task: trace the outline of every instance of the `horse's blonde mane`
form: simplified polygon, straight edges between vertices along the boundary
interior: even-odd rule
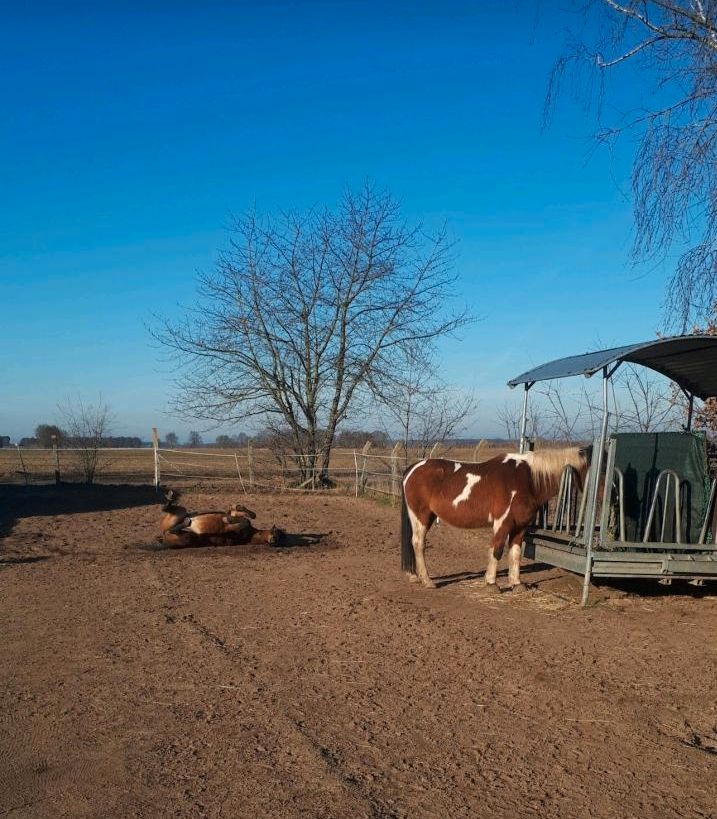
[[[527,453],[523,456],[528,464],[534,477],[545,480],[559,478],[565,467],[569,465],[575,468],[578,472],[584,468],[587,462],[584,450],[578,447],[571,448],[545,449]]]

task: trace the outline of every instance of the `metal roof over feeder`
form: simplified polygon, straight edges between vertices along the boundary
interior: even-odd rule
[[[675,577],[703,584],[707,579],[717,580],[717,522],[714,515],[717,502],[717,477],[709,475],[705,438],[691,433],[694,399],[717,397],[717,336],[687,335],[660,339],[567,357],[533,368],[508,382],[509,387],[523,385],[524,390],[520,437],[520,453],[533,444],[526,437],[529,391],[536,382],[573,376],[601,374],[603,412],[599,436],[595,440],[587,478],[583,487],[567,468],[560,483],[552,527],[547,524],[547,512],[543,512],[543,523],[525,534],[525,556],[584,575],[582,603],[586,604],[591,576],[657,578],[668,583]],[[685,423],[681,432],[611,433],[608,441],[608,383],[622,362],[640,365],[666,376],[679,386],[688,398]]]
[[[522,384],[528,389],[536,382],[580,375],[589,377],[601,370],[609,377],[622,362],[638,364],[665,375],[677,384],[689,395],[704,399],[717,396],[717,336],[701,335],[686,335],[665,338],[587,353],[555,360],[534,368],[510,380],[508,384],[511,388]],[[606,370],[613,365],[610,371]]]

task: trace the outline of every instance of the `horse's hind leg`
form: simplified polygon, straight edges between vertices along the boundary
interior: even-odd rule
[[[435,583],[431,580],[426,568],[424,555],[426,534],[436,517],[430,513],[429,522],[424,524],[414,512],[408,508],[412,529],[412,542],[415,558],[417,579],[427,588],[436,588]]]

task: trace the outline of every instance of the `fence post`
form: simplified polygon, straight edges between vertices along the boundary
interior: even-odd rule
[[[240,483],[244,494],[246,494],[246,490],[241,473],[239,463],[238,455],[236,451],[234,453],[236,468]]]
[[[396,443],[391,453],[391,466],[392,480],[391,503],[393,507],[396,503],[399,491],[398,482],[399,469],[398,471],[398,456],[399,444]]]
[[[152,441],[154,461],[154,486],[158,489],[160,485],[160,474],[159,449],[159,445],[158,432],[156,427],[152,427]]]
[[[247,445],[248,471],[248,475],[249,487],[253,492],[254,484],[253,454],[251,441]]]
[[[25,483],[27,486],[28,482],[28,476],[20,448],[19,444],[16,444],[16,449],[19,459],[21,467],[21,474],[23,474]]]
[[[61,483],[60,468],[59,455],[57,435],[53,433],[51,437],[53,453],[54,468],[55,482],[57,486]]]
[[[486,442],[485,439],[481,439],[474,447],[473,459],[474,463],[479,461],[479,455],[481,450]]]
[[[361,483],[361,493],[365,494],[368,477],[366,474],[368,470],[368,453],[372,445],[370,441],[366,441],[362,450],[362,460]]]
[[[359,478],[358,459],[357,454],[354,448],[353,452],[355,464],[355,496],[358,497],[359,495]]]

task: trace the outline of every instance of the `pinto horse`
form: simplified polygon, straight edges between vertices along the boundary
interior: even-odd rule
[[[411,581],[420,581],[425,587],[436,588],[427,571],[424,556],[425,536],[436,519],[459,528],[471,529],[492,525],[493,533],[488,553],[488,565],[485,576],[486,585],[495,591],[497,567],[507,541],[509,545],[509,585],[514,588],[521,587],[519,573],[521,546],[526,529],[532,524],[539,508],[557,493],[561,475],[566,466],[571,466],[577,474],[578,486],[582,490],[591,455],[591,447],[547,450],[499,456],[480,463],[463,463],[442,459],[426,459],[412,466],[404,473],[402,491],[401,562]]]

